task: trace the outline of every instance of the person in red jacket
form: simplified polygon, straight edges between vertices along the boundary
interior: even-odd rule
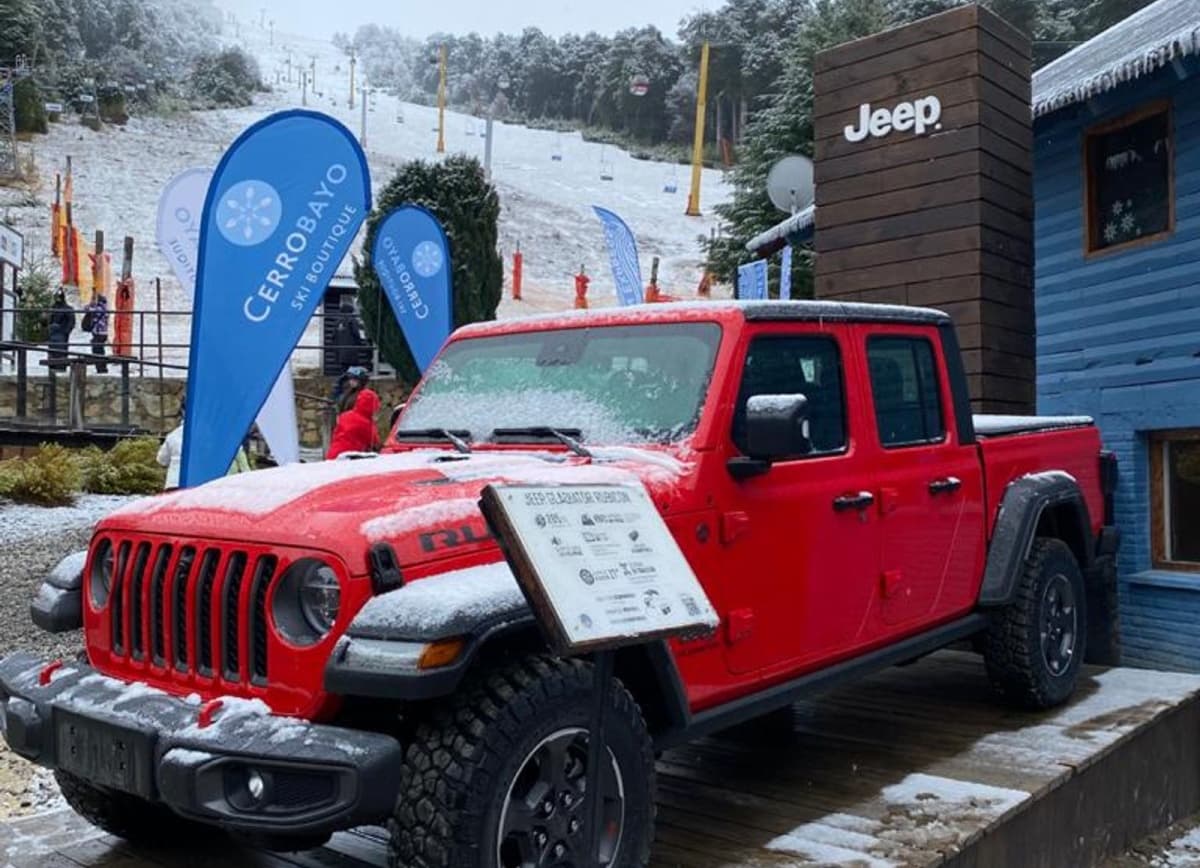
[[[382,404],[376,392],[364,387],[358,394],[353,407],[339,415],[331,439],[326,459],[334,459],[343,453],[376,451],[379,447],[379,441],[375,418]]]

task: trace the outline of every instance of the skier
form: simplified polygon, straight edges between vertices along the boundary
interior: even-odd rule
[[[378,451],[379,439],[376,424],[376,418],[381,405],[378,395],[370,388],[363,388],[357,395],[353,408],[340,414],[332,435],[326,459],[334,459],[345,453]]]
[[[76,319],[74,309],[67,303],[64,290],[60,288],[55,294],[49,318],[49,359],[51,368],[60,369],[65,367],[66,354],[69,350],[69,337],[75,327]]]

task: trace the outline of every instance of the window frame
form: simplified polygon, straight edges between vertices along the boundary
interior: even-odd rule
[[[745,456],[745,452],[737,440],[735,430],[739,409],[742,404],[742,390],[745,380],[748,360],[755,343],[761,341],[773,342],[791,340],[822,340],[832,345],[837,358],[840,375],[841,416],[843,435],[843,444],[839,449],[792,456],[772,462],[778,465],[846,456],[850,451],[852,439],[848,384],[847,354],[838,335],[827,332],[793,331],[758,331],[748,336],[742,364],[737,379],[733,410],[728,429],[729,442],[738,455]]]
[[[870,403],[876,441],[881,449],[888,450],[907,449],[945,445],[950,442],[950,426],[947,419],[947,403],[945,399],[945,388],[948,380],[942,368],[934,340],[929,335],[918,333],[875,332],[866,334],[863,359],[866,363],[866,376],[870,391]],[[880,427],[874,380],[871,375],[870,362],[871,342],[891,340],[917,341],[925,343],[930,350],[936,382],[934,393],[937,399],[939,415],[943,432],[939,438],[908,441],[901,443],[885,443]],[[919,379],[918,372],[918,389],[922,389]],[[922,416],[924,416],[924,409],[922,400]]]
[[[1085,129],[1082,139],[1081,165],[1083,200],[1083,227],[1082,242],[1084,259],[1089,259],[1129,250],[1158,242],[1174,234],[1176,226],[1176,204],[1175,171],[1176,142],[1173,109],[1170,98],[1163,98],[1148,102],[1135,110],[1113,119],[1095,124]],[[1091,143],[1093,139],[1130,126],[1156,114],[1166,114],[1168,152],[1167,157],[1167,227],[1155,233],[1104,247],[1094,246],[1101,228],[1093,219],[1097,193],[1090,168]]]
[[[1152,567],[1156,569],[1185,572],[1200,572],[1200,562],[1176,561],[1168,559],[1168,537],[1170,529],[1169,488],[1167,477],[1168,468],[1166,454],[1169,444],[1175,442],[1200,442],[1200,428],[1187,428],[1151,432],[1148,438],[1150,478],[1150,511],[1151,557]]]

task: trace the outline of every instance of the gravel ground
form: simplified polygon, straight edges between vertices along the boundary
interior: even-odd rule
[[[84,496],[73,507],[53,509],[19,506],[0,499],[0,657],[14,650],[28,650],[50,659],[73,656],[83,647],[80,632],[53,635],[33,626],[29,614],[29,604],[44,575],[65,555],[86,547],[95,521],[127,498]],[[59,805],[61,800],[51,774],[27,762],[0,746],[0,822],[7,818],[43,811]]]
[[[1195,814],[1166,829],[1146,837],[1126,853],[1106,863],[1102,868],[1198,868],[1200,864],[1200,814]]]

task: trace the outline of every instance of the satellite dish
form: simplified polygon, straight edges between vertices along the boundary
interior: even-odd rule
[[[809,158],[799,155],[791,155],[783,158],[774,164],[767,177],[767,192],[772,203],[780,210],[789,214],[793,214],[811,205],[814,199],[813,164]]]

